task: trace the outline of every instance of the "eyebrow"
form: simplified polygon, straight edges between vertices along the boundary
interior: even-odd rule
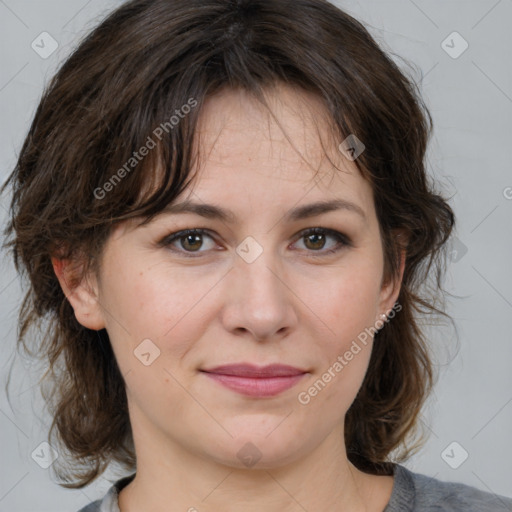
[[[318,216],[322,214],[334,211],[343,210],[354,213],[360,216],[363,220],[367,220],[364,210],[356,204],[344,199],[335,199],[327,201],[320,201],[309,204],[296,207],[290,210],[284,217],[285,221],[291,222]],[[227,223],[234,223],[236,219],[236,215],[232,211],[212,204],[199,203],[186,200],[182,202],[168,205],[163,209],[162,213],[174,214],[189,213],[193,213],[209,219],[218,219]]]

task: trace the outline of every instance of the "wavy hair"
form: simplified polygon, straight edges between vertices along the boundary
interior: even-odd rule
[[[46,87],[12,173],[2,190],[11,189],[12,196],[6,243],[20,276],[27,278],[28,288],[19,314],[18,347],[45,361],[49,368],[39,383],[51,386],[43,395],[53,419],[49,433],[50,443],[66,450],[69,467],[56,470],[64,487],[81,488],[96,479],[112,461],[133,472],[136,462],[124,383],[105,330],[93,331],[79,325],[52,269],[52,255],[77,261],[77,271],[96,270],[103,246],[116,223],[133,217],[149,219],[172,201],[190,184],[195,130],[204,100],[225,88],[242,88],[264,103],[264,92],[279,83],[315,93],[326,107],[340,142],[353,133],[367,148],[354,162],[364,178],[371,183],[383,246],[385,280],[398,275],[401,243],[392,233],[402,229],[407,239],[405,269],[398,301],[402,310],[377,333],[365,379],[345,418],[345,441],[349,460],[363,472],[392,475],[391,462],[404,460],[422,443],[410,444],[418,432],[420,411],[435,381],[434,365],[420,316],[448,314],[436,305],[443,296],[442,282],[446,263],[446,245],[455,223],[454,213],[426,171],[425,155],[433,121],[414,80],[408,77],[370,35],[362,23],[325,0],[131,0],[112,12],[80,42]],[[131,170],[125,166],[143,146],[148,145],[150,137],[157,145]],[[192,97],[197,106],[180,116]],[[181,117],[175,126],[171,116]]]

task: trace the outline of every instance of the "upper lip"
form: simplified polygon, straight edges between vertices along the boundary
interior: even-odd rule
[[[200,370],[203,372],[242,377],[253,378],[264,378],[279,377],[294,376],[306,373],[308,371],[287,365],[277,364],[273,364],[265,366],[258,366],[246,363],[237,364],[223,365],[212,368]]]

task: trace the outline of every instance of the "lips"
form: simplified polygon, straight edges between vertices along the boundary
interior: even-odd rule
[[[250,364],[236,364],[232,365],[225,365],[205,370],[201,370],[205,375],[217,383],[227,388],[240,394],[256,398],[271,397],[279,394],[292,387],[300,381],[308,372],[301,369],[286,365],[275,364],[262,367],[258,367]]]
[[[224,365],[202,371],[209,373],[239,377],[254,378],[290,377],[306,373],[308,372],[288,365],[274,364],[261,367],[249,364],[235,364],[233,365]]]

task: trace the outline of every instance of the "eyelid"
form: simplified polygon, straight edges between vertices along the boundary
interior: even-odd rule
[[[171,243],[187,236],[188,235],[206,235],[215,240],[215,236],[212,235],[212,231],[206,228],[185,228],[171,233],[163,237],[158,243],[159,246],[164,247],[168,247]],[[183,252],[182,250],[177,252]]]
[[[331,254],[340,252],[344,248],[353,246],[352,240],[345,234],[337,230],[318,226],[303,229],[294,236],[292,244],[300,240],[300,239],[312,234],[320,234],[333,237],[337,242],[337,246],[333,249],[327,250],[306,250],[308,257],[324,257]],[[198,228],[187,228],[176,231],[165,236],[158,242],[158,246],[169,248],[173,242],[177,241],[189,235],[206,235],[213,240],[217,239],[214,232],[207,228],[196,227]],[[190,251],[170,249],[172,251],[191,258],[195,258],[210,251]]]
[[[306,236],[317,233],[333,237],[337,242],[335,249],[314,251],[307,251],[309,256],[314,258],[316,257],[321,258],[336,253],[338,253],[345,248],[353,247],[352,240],[345,234],[337,230],[318,226],[318,227],[307,228],[300,231],[295,238],[295,242]]]

